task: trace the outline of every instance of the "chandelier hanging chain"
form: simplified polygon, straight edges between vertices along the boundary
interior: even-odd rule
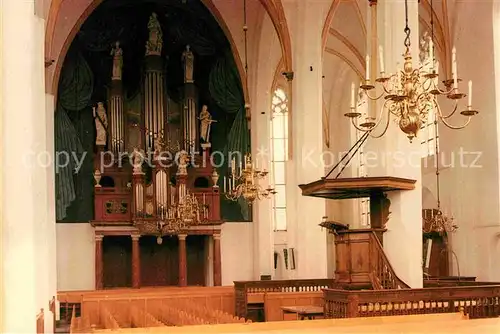
[[[411,46],[411,42],[410,38],[411,30],[409,26],[408,4],[408,0],[405,0],[405,27],[404,31],[406,35],[404,42],[404,44],[408,50]]]
[[[439,153],[440,155],[438,140],[438,124],[437,119],[434,120],[435,132],[434,140],[435,142],[435,148],[436,168],[436,186],[437,204],[437,208],[439,212],[440,210],[440,204],[441,206],[440,197],[440,178]]]
[[[245,63],[245,67],[246,79],[248,85],[248,54],[247,52],[248,48],[247,33],[248,29],[247,22],[247,2],[248,1],[244,0],[243,5],[243,19],[244,23],[243,27],[244,35],[244,43]]]

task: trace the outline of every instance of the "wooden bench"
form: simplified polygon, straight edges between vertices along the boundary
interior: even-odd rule
[[[209,334],[214,333],[267,333],[271,334],[280,333],[294,334],[313,333],[362,333],[373,332],[375,325],[378,332],[385,333],[403,333],[407,332],[416,333],[452,333],[456,334],[481,332],[486,333],[496,333],[500,325],[500,319],[465,320],[464,316],[459,313],[449,314],[437,314],[379,317],[348,319],[330,319],[310,321],[292,321],[244,324],[205,325],[199,326],[176,327],[137,328],[129,329],[120,329],[112,333],[142,333],[146,332],[157,333]],[[110,331],[95,330],[96,333],[110,333]]]

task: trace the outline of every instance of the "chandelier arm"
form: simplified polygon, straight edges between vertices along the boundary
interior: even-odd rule
[[[370,131],[370,136],[375,139],[380,138],[387,132],[390,123],[391,113],[392,112],[388,112],[387,115],[387,120],[383,131],[378,135],[372,135],[372,133]],[[381,111],[379,120],[373,128],[377,127],[380,123],[382,120],[383,111],[385,107],[385,105],[390,101],[385,101],[385,102],[382,106],[382,111]]]
[[[371,130],[369,129],[362,128],[357,125],[354,120],[354,118],[351,118],[351,122],[354,127],[358,130],[363,132],[367,132]]]
[[[443,89],[439,88],[439,85],[435,85],[435,87],[437,91],[438,92],[442,95],[447,95],[451,94],[454,90],[454,88],[453,87],[448,90],[441,90]]]
[[[376,96],[374,97],[370,96],[370,93],[369,95],[368,90],[365,90],[365,93],[368,98],[373,101],[380,100],[378,99],[382,98],[383,95],[384,97],[384,92],[381,93],[378,97]]]
[[[451,129],[456,130],[465,128],[470,122],[472,117],[470,116],[469,116],[465,124],[461,125],[462,126],[457,126],[449,124],[444,118],[440,117],[440,119],[444,125]]]
[[[437,107],[440,120],[441,119],[447,119],[453,116],[458,109],[458,101],[455,101],[455,104],[453,109],[451,113],[447,115],[443,115],[441,108],[437,102],[435,104]]]

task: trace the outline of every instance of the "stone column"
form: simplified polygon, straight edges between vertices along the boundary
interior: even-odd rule
[[[291,131],[292,148],[288,170],[294,184],[302,184],[318,180],[325,175],[322,157],[323,148],[322,77],[322,25],[328,9],[328,2],[322,1],[299,1],[289,3],[296,7],[292,9],[294,17],[289,17],[289,21],[293,26],[292,31],[294,66],[296,70],[292,84],[292,88]],[[319,198],[303,197],[298,187],[290,187],[289,191],[293,193],[295,199],[286,202],[292,212],[288,212],[288,248],[295,248],[296,270],[291,270],[291,276],[295,278],[327,278],[327,233],[318,226],[326,212],[325,200]]]
[[[421,193],[422,189],[421,180],[421,155],[420,140],[416,137],[411,144],[404,133],[399,129],[398,125],[391,120],[387,133],[381,139],[371,139],[367,140],[364,151],[368,176],[388,176],[408,178],[417,180],[415,190],[409,191],[388,193],[390,216],[386,225],[387,231],[384,235],[384,249],[390,262],[396,273],[400,278],[413,288],[422,288],[422,220],[421,216],[422,202]],[[385,73],[390,75],[403,66],[405,15],[405,5],[403,1],[379,1],[377,5],[379,43],[384,47]],[[408,0],[409,24],[411,31],[411,42],[414,67],[418,66],[419,54],[418,4],[416,0]],[[382,101],[377,103],[376,114],[379,115]],[[379,134],[381,130],[377,128],[374,133]]]
[[[221,286],[222,284],[221,261],[221,257],[220,234],[215,234],[213,235],[214,245],[214,250],[213,255],[214,263],[213,267],[214,279],[214,286]]]
[[[103,288],[103,249],[102,245],[103,241],[103,235],[96,235],[95,238],[95,289],[98,290],[102,290]]]
[[[183,287],[188,285],[187,284],[187,268],[186,247],[186,239],[187,235],[185,234],[179,234],[178,237],[179,245],[178,243],[179,257],[179,286]]]
[[[46,220],[45,213],[37,211],[37,203],[46,199],[46,184],[38,178],[40,165],[36,163],[37,154],[44,150],[43,138],[40,138],[40,129],[45,128],[45,123],[40,123],[37,114],[45,113],[44,103],[38,99],[44,92],[39,83],[43,79],[38,67],[44,56],[39,45],[38,35],[35,24],[34,1],[1,1],[0,6],[0,29],[2,33],[0,37],[0,108],[2,127],[0,144],[2,153],[1,184],[1,242],[3,251],[1,253],[1,282],[2,305],[0,317],[3,321],[2,332],[19,333],[36,332],[36,316],[42,307],[47,310],[48,298],[44,301],[40,299],[47,289],[38,285],[44,272],[37,271],[44,262],[43,250],[40,246],[40,241],[45,235],[39,232],[40,220]],[[43,62],[41,71],[43,75]]]
[[[140,288],[141,275],[140,252],[140,247],[139,243],[140,235],[134,234],[131,235],[132,241],[132,287],[135,288]]]

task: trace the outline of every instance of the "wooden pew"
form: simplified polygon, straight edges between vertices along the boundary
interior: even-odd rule
[[[240,324],[209,325],[181,327],[168,327],[121,329],[113,333],[142,333],[146,332],[163,333],[203,334],[218,333],[253,333],[257,332],[273,334],[277,333],[284,334],[323,333],[405,333],[452,333],[456,334],[465,333],[498,333],[490,330],[500,328],[500,319],[463,320],[467,318],[459,313],[452,314],[439,314],[379,317],[348,319],[330,319],[310,321],[295,321]],[[97,330],[96,333],[110,332]]]

